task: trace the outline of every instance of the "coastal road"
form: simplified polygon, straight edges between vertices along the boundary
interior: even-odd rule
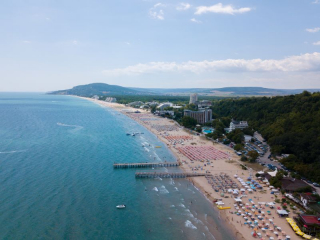
[[[256,132],[254,133],[254,137],[258,139],[260,141],[263,142],[264,143],[263,144],[268,146],[268,149],[266,153],[261,157],[258,158],[257,162],[267,164],[265,165],[270,164],[271,164],[281,169],[280,163],[278,162],[272,161],[267,157],[271,154],[269,145],[266,144],[268,143],[264,142],[262,141],[264,141],[264,139],[261,135],[260,133]]]
[[[256,161],[260,162],[258,163],[263,163],[267,165],[267,164],[271,164],[281,169],[280,163],[278,162],[272,161],[267,157],[271,154],[269,146],[268,149],[266,153]]]

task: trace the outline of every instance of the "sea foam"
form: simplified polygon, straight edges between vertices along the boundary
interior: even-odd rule
[[[186,219],[185,226],[185,227],[193,229],[197,229],[197,227],[193,225],[191,221],[187,220]]]

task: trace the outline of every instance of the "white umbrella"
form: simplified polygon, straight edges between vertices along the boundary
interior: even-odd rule
[[[273,233],[276,235],[278,235],[278,232],[274,231]]]
[[[281,231],[281,227],[277,227],[278,230]]]

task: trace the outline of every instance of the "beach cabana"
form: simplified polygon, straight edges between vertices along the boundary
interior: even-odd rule
[[[277,210],[277,213],[280,214],[278,215],[282,217],[286,217],[290,214],[285,210]]]

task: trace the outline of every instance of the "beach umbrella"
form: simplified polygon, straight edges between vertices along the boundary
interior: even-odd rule
[[[257,233],[258,236],[261,237],[261,233]]]
[[[274,240],[274,238],[272,237],[270,237],[269,240]]]
[[[290,239],[290,236],[287,235],[286,238],[287,240]],[[312,240],[317,240],[315,238]]]
[[[276,235],[278,235],[278,232],[274,231],[273,233]]]
[[[269,219],[270,222],[273,222],[273,219]]]

